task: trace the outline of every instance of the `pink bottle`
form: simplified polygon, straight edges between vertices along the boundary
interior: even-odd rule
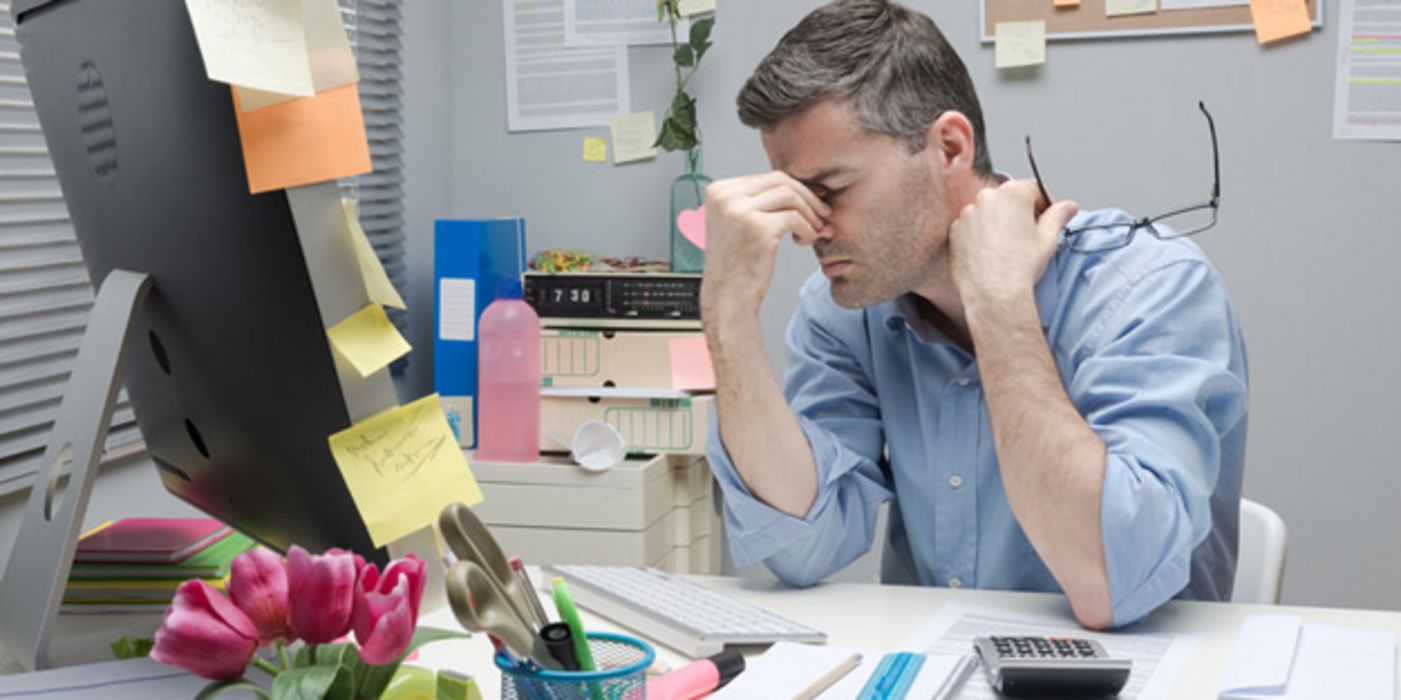
[[[484,311],[479,322],[479,376],[477,458],[486,461],[533,462],[539,460],[540,374],[540,327],[538,315],[522,298],[521,283],[517,280],[502,280],[498,286],[497,297]]]

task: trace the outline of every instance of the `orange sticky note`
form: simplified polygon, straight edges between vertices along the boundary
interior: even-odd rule
[[[1054,6],[1060,8],[1069,8],[1078,7],[1080,4],[1080,0],[1054,0]]]
[[[669,341],[669,350],[673,389],[684,390],[712,390],[716,388],[716,380],[710,354],[703,335],[697,335],[693,337],[674,338]]]
[[[1263,44],[1310,32],[1312,24],[1305,0],[1250,0],[1250,6],[1258,42]]]
[[[238,95],[234,94],[234,112],[237,120],[250,190],[254,194],[371,172],[372,168],[357,86],[350,84],[320,92],[313,97],[295,99],[251,112],[243,112],[238,106]]]

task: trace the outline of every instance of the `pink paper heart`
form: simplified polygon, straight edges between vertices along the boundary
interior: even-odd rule
[[[701,250],[705,250],[706,246],[705,213],[705,205],[695,209],[685,209],[677,216],[677,225],[683,236]]]

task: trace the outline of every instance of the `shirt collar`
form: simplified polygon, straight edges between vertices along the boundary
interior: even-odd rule
[[[885,322],[888,328],[896,330],[902,326],[907,327],[924,343],[954,345],[953,341],[920,314],[921,300],[913,291],[898,297],[889,304],[889,311]],[[1043,275],[1034,287],[1034,295],[1041,327],[1046,331],[1050,328],[1060,297],[1059,272],[1063,256],[1067,253],[1063,243],[1050,260]]]

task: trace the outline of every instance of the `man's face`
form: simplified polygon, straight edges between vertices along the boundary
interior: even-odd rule
[[[859,308],[885,302],[925,285],[934,271],[936,260],[943,255],[949,221],[942,181],[929,149],[913,155],[903,141],[859,130],[853,110],[846,101],[827,100],[790,117],[761,136],[772,165],[805,184],[831,207],[831,214],[813,249],[830,281],[833,298],[842,307]]]

